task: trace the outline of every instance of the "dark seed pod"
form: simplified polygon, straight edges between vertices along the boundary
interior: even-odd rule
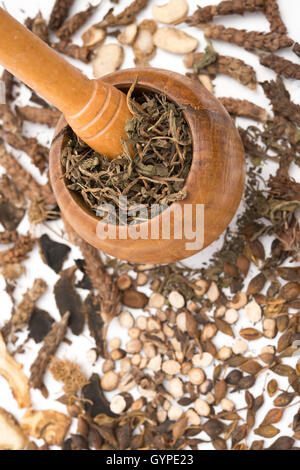
[[[225,382],[229,385],[236,385],[239,383],[243,376],[242,372],[239,370],[235,369],[229,373],[225,379]]]
[[[103,440],[101,436],[95,427],[91,426],[89,432],[88,437],[88,441],[89,447],[98,450],[100,450],[103,444]]]
[[[82,436],[78,434],[72,434],[71,437],[72,441],[71,446],[72,450],[87,450],[89,449],[87,439]]]

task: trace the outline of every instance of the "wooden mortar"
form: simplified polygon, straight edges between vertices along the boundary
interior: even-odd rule
[[[126,92],[137,75],[139,80],[136,89],[165,94],[172,101],[182,108],[191,132],[193,144],[193,157],[190,171],[185,186],[188,195],[185,200],[171,204],[164,213],[164,217],[174,209],[174,204],[179,204],[183,210],[185,204],[192,204],[194,215],[196,204],[204,204],[204,241],[203,246],[194,250],[188,250],[185,245],[192,241],[185,238],[177,239],[163,239],[161,225],[158,239],[131,239],[127,233],[127,226],[116,226],[116,239],[100,239],[97,235],[97,224],[103,229],[111,227],[101,221],[86,205],[80,195],[67,189],[60,160],[64,141],[63,136],[54,139],[50,152],[50,179],[57,202],[66,220],[81,237],[95,247],[112,256],[136,263],[151,263],[155,264],[175,262],[193,255],[216,240],[228,226],[238,207],[243,193],[245,178],[245,161],[244,152],[240,137],[231,118],[218,100],[199,83],[175,72],[152,68],[142,68],[118,71],[103,78],[104,81]],[[67,123],[62,116],[56,128],[55,136],[57,136]],[[140,229],[150,229],[151,220],[138,225]],[[157,216],[156,222],[161,222],[162,214]],[[171,216],[171,235],[174,222]]]

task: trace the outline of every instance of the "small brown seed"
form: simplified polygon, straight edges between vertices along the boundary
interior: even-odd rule
[[[199,385],[203,383],[205,379],[205,375],[201,368],[191,368],[188,373],[188,377],[191,383],[195,385]]]
[[[132,411],[138,411],[142,409],[145,404],[145,400],[146,401],[144,397],[140,397],[132,403],[131,408]]]
[[[132,279],[131,278],[128,274],[124,273],[120,275],[117,280],[117,283],[119,290],[123,291],[130,288],[132,283]]]
[[[104,361],[102,365],[102,372],[105,373],[109,371],[114,369],[115,367],[115,365],[114,360],[110,359],[108,359]]]
[[[204,295],[207,290],[208,286],[208,282],[205,280],[199,279],[201,280],[197,280],[195,283],[194,291],[197,296],[201,296]]]
[[[119,378],[117,374],[113,371],[108,371],[102,376],[101,381],[101,386],[104,391],[111,391],[116,389],[118,385],[119,381]]]
[[[115,349],[110,352],[110,356],[113,361],[116,361],[121,359],[125,357],[126,356],[126,352],[122,349]]]

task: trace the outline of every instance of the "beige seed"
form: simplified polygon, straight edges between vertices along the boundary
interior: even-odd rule
[[[189,301],[187,305],[187,309],[191,312],[193,313],[198,311],[199,310],[199,306],[193,301]]]
[[[182,363],[184,359],[184,355],[182,351],[176,351],[175,353],[175,357],[178,362]]]
[[[153,359],[156,355],[156,350],[155,346],[150,343],[144,343],[143,347],[143,351],[146,356],[151,359],[152,357]]]
[[[162,23],[169,24],[175,24],[179,22],[186,17],[189,9],[187,0],[169,0],[169,2],[165,4],[160,6],[154,4],[152,8],[153,17],[158,21]]]
[[[118,375],[113,371],[108,371],[102,376],[101,381],[101,386],[104,391],[111,391],[116,389],[118,385],[119,379]]]
[[[210,302],[214,303],[218,298],[220,294],[217,284],[213,281],[210,286],[207,292],[206,293],[207,296],[210,301]]]
[[[189,371],[192,367],[192,364],[189,362],[184,362],[181,367],[181,371],[183,375],[187,375]]]
[[[162,359],[161,355],[156,355],[155,357],[151,358],[149,362],[147,367],[155,372],[157,372],[161,370]]]
[[[228,411],[228,412],[232,411],[235,407],[234,403],[229,399],[227,398],[223,398],[220,403],[221,406],[223,411]]]
[[[208,404],[204,399],[198,398],[194,403],[194,408],[196,412],[197,412],[199,416],[209,416],[210,412],[210,408]]]
[[[140,329],[136,327],[133,327],[129,329],[128,332],[129,337],[133,339],[136,339],[140,337],[140,333],[141,333]]]
[[[174,405],[173,405],[169,408],[168,413],[168,417],[171,421],[175,421],[179,419],[181,416],[183,412],[182,408],[178,406]]]
[[[125,357],[126,353],[123,349],[115,349],[110,352],[110,356],[113,361],[116,361],[121,359]]]
[[[232,300],[229,304],[229,307],[238,310],[241,308],[243,308],[247,303],[247,294],[243,292],[235,294],[235,295]]]
[[[216,318],[220,318],[224,317],[226,310],[225,306],[221,306],[216,310],[215,315]]]
[[[198,40],[181,30],[174,28],[165,26],[158,29],[156,33],[154,34],[153,39],[155,46],[162,49],[172,53],[179,54],[185,54],[191,52],[197,48],[198,44]]]
[[[142,345],[141,341],[138,339],[133,339],[126,343],[126,351],[130,354],[135,354],[140,352]]]
[[[231,308],[226,311],[225,316],[224,318],[227,323],[232,324],[236,323],[238,320],[239,316],[238,311],[232,308]]]
[[[126,376],[125,374],[119,384],[118,388],[120,392],[127,392],[133,388],[137,385],[135,380],[132,374],[131,373],[127,373]]]
[[[274,346],[268,345],[264,347],[263,347],[261,351],[262,354],[271,354],[271,355],[275,354],[275,350]]]
[[[199,367],[207,367],[211,365],[213,361],[213,357],[210,353],[206,352],[198,354],[197,354],[192,357],[192,362],[194,366]]]
[[[202,84],[210,93],[214,94],[214,87],[213,83],[211,79],[208,75],[204,74],[199,74],[198,77],[199,80]]]
[[[176,318],[176,324],[180,331],[185,332],[186,330],[186,314],[183,312],[182,312],[178,314]]]
[[[243,354],[247,351],[248,347],[247,343],[244,341],[240,339],[237,339],[232,348],[233,353],[237,355],[242,354]]]
[[[157,318],[162,322],[165,322],[168,318],[165,312],[166,311],[163,311],[159,309],[157,309],[156,314]]]
[[[143,397],[152,399],[156,397],[157,392],[155,390],[147,389],[144,388],[140,386],[138,386],[138,390],[139,394]]]
[[[141,315],[136,318],[136,327],[137,327],[141,330],[145,330],[147,327],[147,318],[144,316]]]
[[[161,326],[159,321],[151,317],[150,319],[149,317],[147,324],[147,328],[151,331],[160,330],[160,328]]]
[[[123,47],[119,44],[110,43],[103,45],[99,48],[97,50],[92,61],[93,71],[94,76],[96,79],[101,77],[106,74],[114,72],[119,69],[123,62],[124,58],[124,52]]]
[[[126,311],[124,311],[119,315],[118,320],[120,324],[123,328],[129,329],[133,327],[134,325],[134,319],[130,312]]]
[[[169,375],[175,375],[179,373],[180,371],[180,365],[177,361],[173,360],[167,360],[162,363],[162,368],[163,372]]]
[[[139,366],[141,361],[141,355],[139,354],[134,354],[132,358],[131,357],[131,362],[133,366]]]
[[[170,305],[174,308],[178,309],[183,308],[185,304],[185,300],[183,296],[178,292],[177,291],[173,291],[169,294],[168,298]]]
[[[166,412],[167,411],[170,409],[171,405],[171,403],[167,400],[165,400],[163,404],[163,408]]]
[[[186,413],[186,415],[188,419],[188,423],[191,425],[198,426],[201,424],[201,420],[199,415],[192,409],[188,409]]]
[[[84,46],[88,47],[92,49],[93,49],[101,45],[104,41],[106,37],[106,31],[105,29],[97,28],[94,26],[92,26],[82,34],[81,38],[82,38]]]
[[[140,366],[139,364],[140,369],[143,369],[147,367],[148,363],[148,358],[142,357],[141,359]]]
[[[138,273],[136,280],[136,284],[139,286],[144,286],[148,281],[148,276],[144,273]]]
[[[162,423],[166,421],[167,417],[167,412],[165,410],[161,409],[160,408],[157,412],[157,418],[158,422]]]
[[[110,348],[114,349],[118,349],[120,347],[121,343],[121,342],[120,338],[112,338],[109,342],[109,344]]]
[[[122,375],[130,371],[131,367],[131,362],[129,358],[125,357],[120,361],[120,370]]]
[[[182,381],[178,378],[174,378],[169,381],[169,383],[168,390],[173,397],[178,398],[182,397],[184,393],[183,390],[183,386]]]
[[[109,371],[114,369],[115,368],[115,364],[113,360],[112,359],[108,359],[104,361],[102,365],[102,372],[105,373]]]
[[[165,297],[161,294],[155,292],[151,294],[149,301],[149,307],[151,308],[155,308],[159,309],[160,308],[164,305],[165,301]]]
[[[206,400],[209,405],[213,405],[215,403],[215,399],[214,395],[210,392],[208,392],[206,396]]]
[[[164,325],[163,323],[163,331],[166,336],[167,337],[172,338],[170,337],[174,337],[175,333],[173,329],[171,328],[165,323]]]
[[[204,295],[207,290],[208,286],[208,282],[205,280],[199,279],[201,280],[197,280],[195,283],[194,291],[197,296],[201,296]]]
[[[262,311],[260,305],[254,300],[253,300],[246,305],[245,310],[246,315],[249,321],[253,323],[253,324],[256,323],[261,320],[262,315]]]
[[[112,399],[110,403],[110,409],[113,413],[117,414],[121,414],[126,408],[126,402],[123,396],[121,395],[115,395]]]
[[[203,383],[205,379],[205,375],[201,368],[191,368],[188,373],[188,377],[191,383],[195,385],[199,385]]]
[[[217,354],[218,359],[224,361],[230,358],[232,354],[232,350],[231,348],[227,346],[224,346],[220,348]]]
[[[213,338],[217,332],[217,328],[215,324],[210,323],[205,325],[202,331],[201,338],[202,341],[204,342]]]
[[[269,318],[265,318],[263,321],[263,329],[264,335],[266,338],[273,339],[276,335],[276,323],[275,319]]]

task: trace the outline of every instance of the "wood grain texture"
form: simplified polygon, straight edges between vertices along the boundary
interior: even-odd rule
[[[185,185],[188,195],[185,200],[175,203],[183,208],[185,204],[190,204],[195,214],[196,204],[204,204],[204,240],[203,249],[219,237],[229,224],[237,209],[243,193],[245,177],[245,161],[243,147],[238,133],[231,119],[219,101],[200,84],[174,72],[151,68],[143,68],[119,71],[107,76],[103,80],[125,91],[129,88],[135,77],[138,76],[138,89],[164,93],[182,108],[191,131],[193,143],[193,158],[190,172]],[[63,142],[62,136],[54,141],[50,153],[50,177],[55,196],[65,218],[77,233],[90,244],[115,257],[137,263],[168,263],[178,261],[194,254],[200,250],[186,250],[186,243],[192,241],[185,239],[162,239],[161,214],[155,220],[160,223],[158,239],[128,239],[126,226],[116,227],[117,239],[99,239],[96,227],[105,228],[103,223],[87,208],[79,195],[67,190],[60,159]],[[62,116],[56,129],[56,136],[67,123]],[[150,228],[150,221],[139,225],[140,229]],[[174,203],[164,213],[164,217],[173,211]],[[171,234],[174,221],[171,217]]]

